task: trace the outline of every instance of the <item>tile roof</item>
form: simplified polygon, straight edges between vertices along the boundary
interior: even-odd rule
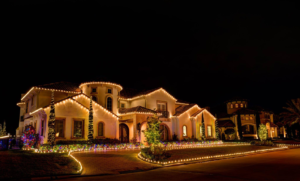
[[[136,112],[143,112],[152,113],[156,113],[156,111],[140,106],[136,106],[138,107],[126,108],[121,108],[119,109],[119,113],[123,114],[127,113]]]
[[[39,85],[35,87],[50,89],[63,90],[68,91],[81,92],[80,87],[79,89],[79,84],[75,83],[67,82],[61,81],[63,82],[58,82],[47,84]]]
[[[175,110],[175,114],[172,116],[178,116],[190,109],[192,107],[198,104],[190,104],[188,105],[182,105],[176,108]]]
[[[235,124],[230,120],[218,120],[218,127],[235,127]]]
[[[195,117],[205,110],[204,108],[202,109],[197,111],[191,115],[191,117]]]

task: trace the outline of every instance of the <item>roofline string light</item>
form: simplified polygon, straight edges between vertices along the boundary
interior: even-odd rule
[[[196,107],[199,107],[197,108],[201,109],[196,103],[194,106],[190,107],[190,108],[179,115],[177,116],[179,117],[186,113],[190,110]]]
[[[272,151],[288,149],[288,147],[279,147],[281,148],[277,148],[267,149],[259,150],[244,152],[235,153],[229,154],[217,155],[201,157],[191,158],[182,159],[171,161],[165,162],[161,162],[153,160],[148,159],[143,157],[141,154],[141,151],[138,155],[138,158],[144,161],[155,164],[166,165],[177,164],[186,162],[190,162],[204,160],[217,158],[221,158],[228,157],[244,155],[249,154],[255,154],[264,152],[268,152]]]
[[[29,113],[31,115],[36,113],[37,112],[38,112],[45,109],[41,108],[40,108],[34,111]]]
[[[211,115],[215,120],[217,118],[210,113],[210,112],[205,109],[199,113],[195,116],[190,116],[193,118],[197,118],[201,113],[205,111],[206,112]]]
[[[60,105],[64,104],[68,101],[72,102],[70,103],[75,103],[79,105],[79,106],[87,111],[89,111],[89,109],[80,103],[75,100],[71,98],[68,98],[62,101],[60,101],[54,104],[55,105]],[[47,106],[47,107],[43,109],[45,110],[51,108],[49,107],[51,106]]]
[[[85,85],[92,84],[105,84],[115,86],[121,89],[122,91],[123,87],[120,85],[115,83],[107,82],[87,82],[80,84],[79,87],[80,88]]]
[[[118,116],[113,113],[109,111],[105,108],[93,100],[93,103],[100,107],[102,110],[106,112],[111,114],[113,117],[118,118],[120,118]],[[78,95],[74,97],[75,101],[76,99],[83,96],[85,98],[89,100],[90,98],[86,95],[82,93],[83,94]]]
[[[177,101],[177,99],[175,98],[164,89],[163,88],[159,88],[159,89],[153,91],[147,94],[142,95],[130,98],[124,98],[120,97],[119,99],[122,100],[132,101],[133,100],[147,96],[151,96],[153,94],[158,91],[163,91],[165,93],[174,100]]]
[[[82,92],[68,91],[57,89],[52,89],[37,87],[33,87],[21,98],[22,102],[23,100],[32,90],[36,89],[41,90],[54,91],[58,92],[69,93],[79,94]]]

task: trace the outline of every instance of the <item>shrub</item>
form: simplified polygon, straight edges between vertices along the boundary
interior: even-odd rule
[[[141,149],[141,155],[145,158],[157,161],[163,161],[172,156],[171,155],[171,154],[167,152],[164,146],[160,145],[158,146],[154,146],[153,148],[153,152],[149,147]]]
[[[258,131],[259,139],[262,141],[267,140],[267,129],[265,125],[264,124],[260,124],[259,127]]]

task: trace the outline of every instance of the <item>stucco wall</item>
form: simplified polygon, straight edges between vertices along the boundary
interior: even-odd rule
[[[175,100],[173,99],[167,94],[164,91],[160,90],[161,91],[156,91],[156,92],[150,95],[146,96],[146,108],[151,109],[153,110],[154,108],[157,109],[157,101],[166,101],[167,103],[167,110],[169,111],[170,115],[174,115],[175,113]]]
[[[145,99],[143,98],[139,98],[141,99],[136,99],[132,101],[131,100],[130,107],[134,107],[139,106],[145,107]]]

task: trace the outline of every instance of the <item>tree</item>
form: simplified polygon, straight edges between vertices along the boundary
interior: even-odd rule
[[[258,132],[259,126],[261,123],[260,119],[260,115],[258,111],[256,114],[256,119],[255,117],[256,121],[256,128]],[[257,135],[258,135],[258,134],[257,133]]]
[[[286,111],[281,113],[280,115],[283,119],[283,122],[286,124],[292,125],[300,122],[300,98],[296,98],[298,99],[293,99],[285,104],[289,105],[287,106],[289,107],[283,107]]]
[[[267,139],[267,133],[268,133],[266,125],[262,124],[260,124],[259,127],[258,132],[259,138],[262,142],[263,141]]]
[[[238,133],[241,141],[243,139],[242,130],[241,122],[241,118],[240,111],[238,111],[237,119],[238,129]]]
[[[54,146],[55,140],[55,113],[54,96],[54,91],[52,91],[51,100],[51,106],[49,119],[48,126],[48,143],[52,146]]]
[[[89,127],[89,131],[88,138],[90,143],[92,142],[94,130],[93,127],[93,115],[92,100],[92,95],[90,98],[90,102],[89,117],[89,125],[88,129]]]
[[[0,136],[2,136],[3,135],[2,124],[0,124]]]
[[[218,123],[217,118],[215,121],[215,129],[216,139],[219,140],[219,136]]]
[[[289,106],[285,107],[282,107],[287,111],[280,113],[280,117],[282,118],[283,125],[284,124],[286,128],[287,126],[287,133],[290,138],[294,136],[295,135],[290,132],[293,130],[292,128],[294,124],[300,123],[300,98],[296,98],[298,99],[292,99],[292,100],[287,102],[286,104]],[[298,126],[298,132],[300,132],[300,128]]]
[[[204,113],[202,113],[202,123],[201,127],[202,131],[202,140],[206,140],[205,131],[205,126],[204,117]]]
[[[151,150],[154,150],[154,146],[158,145],[158,144],[160,141],[161,132],[159,128],[160,126],[161,121],[159,121],[157,114],[155,114],[149,118],[147,124],[147,128],[143,132],[145,135],[147,141],[151,148]]]
[[[230,140],[231,138],[231,137],[234,133],[235,135],[235,130],[231,128],[225,130],[225,134],[229,136]]]
[[[2,129],[3,133],[1,133],[5,136],[7,134],[6,129],[6,121],[4,121],[3,126],[3,131]]]

